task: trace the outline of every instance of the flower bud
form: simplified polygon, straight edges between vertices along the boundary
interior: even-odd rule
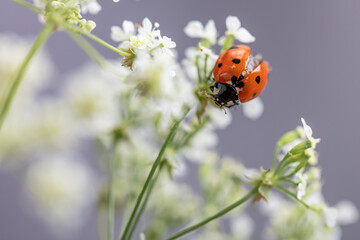
[[[84,26],[86,31],[90,32],[96,27],[96,23],[94,21],[90,20],[86,22],[85,26]]]

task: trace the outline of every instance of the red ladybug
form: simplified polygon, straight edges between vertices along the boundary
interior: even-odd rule
[[[231,107],[240,103],[247,102],[259,96],[266,86],[269,69],[268,63],[258,56],[253,57],[250,53],[251,51],[250,47],[243,45],[236,45],[220,54],[220,55],[216,62],[214,69],[214,78],[216,82],[213,86],[209,87],[213,93],[215,104],[221,107]]]

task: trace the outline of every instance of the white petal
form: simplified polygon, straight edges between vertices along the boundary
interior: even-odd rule
[[[249,102],[245,103],[242,104],[243,114],[248,118],[252,120],[255,120],[259,118],[262,114],[264,110],[264,106],[262,101],[259,97],[254,99]]]
[[[124,20],[122,26],[123,26],[123,30],[127,35],[134,34],[135,34],[135,27],[133,23],[133,22],[126,20]]]
[[[115,41],[122,41],[126,39],[126,36],[121,28],[117,26],[112,26],[111,29],[111,39]]]
[[[218,45],[221,46],[224,44],[226,36],[225,38],[225,36],[221,36],[218,40]]]
[[[209,40],[213,43],[215,43],[216,42],[217,32],[216,28],[215,23],[211,18],[207,23],[205,27],[206,38]]]
[[[241,28],[237,31],[235,35],[236,39],[244,43],[251,43],[255,41],[255,37],[249,33],[246,29],[242,27],[243,28]]]
[[[145,30],[150,32],[152,29],[152,25],[151,21],[147,18],[144,18],[142,24],[142,26]]]
[[[203,38],[204,36],[204,29],[202,23],[199,21],[192,21],[188,23],[184,30],[185,34],[190,37],[195,38]]]
[[[241,26],[240,19],[239,21],[238,17],[234,16],[228,16],[226,19],[226,26],[228,30],[233,31],[237,31]]]
[[[312,131],[311,127],[307,125],[304,119],[305,118],[301,118],[301,119],[303,126],[304,131],[307,138],[310,139],[312,138]]]
[[[232,120],[232,116],[230,111],[229,110],[226,114],[222,109],[211,107],[208,111],[211,117],[211,121],[212,125],[216,128],[223,129],[228,126],[231,122]]]
[[[326,207],[323,212],[324,216],[325,222],[327,226],[332,228],[336,226],[337,222],[338,214],[337,209],[332,207]]]
[[[342,201],[336,204],[336,206],[335,206],[338,211],[338,220],[340,224],[345,225],[354,223],[358,221],[359,217],[359,212],[355,205],[352,202],[345,200]]]

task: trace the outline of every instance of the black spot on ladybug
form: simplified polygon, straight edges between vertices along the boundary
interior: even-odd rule
[[[255,92],[252,96],[253,99],[256,95],[256,94]]]
[[[257,76],[256,79],[255,79],[258,84],[260,83],[260,76]]]
[[[238,81],[236,76],[232,76],[231,81],[233,82],[231,83],[235,85]]]
[[[238,79],[239,81],[243,80],[244,76],[242,75],[240,75]]]
[[[237,83],[235,87],[242,88],[245,86],[244,82],[239,82],[238,85]]]
[[[222,64],[223,63],[219,63],[218,66],[218,68],[221,68]]]
[[[232,47],[228,49],[238,49],[238,47],[236,46],[232,46]]]
[[[232,61],[233,63],[238,64],[240,63],[240,59],[236,58],[235,57]]]

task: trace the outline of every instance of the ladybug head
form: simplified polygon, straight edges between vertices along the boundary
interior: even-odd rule
[[[216,82],[212,87],[211,85],[210,89],[213,93],[214,100],[215,104],[219,106],[220,107],[229,107],[229,108],[239,104],[239,99],[235,87],[231,86],[231,85],[218,82]]]

